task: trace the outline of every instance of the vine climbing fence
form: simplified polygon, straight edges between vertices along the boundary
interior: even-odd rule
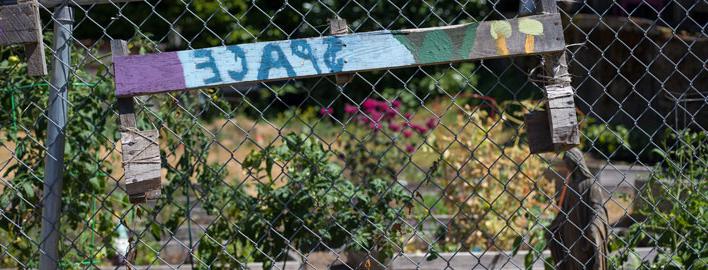
[[[708,197],[707,77],[708,41],[706,33],[708,1],[694,0],[559,1],[555,10],[560,14],[566,64],[572,81],[580,144],[545,153],[532,153],[531,132],[540,123],[529,121],[529,112],[553,111],[544,89],[552,78],[547,56],[537,54],[466,61],[443,61],[446,44],[421,42],[432,58],[426,66],[399,64],[407,68],[366,70],[300,78],[290,74],[292,67],[311,60],[317,74],[332,65],[314,59],[316,49],[294,44],[302,63],[273,62],[251,82],[219,85],[206,81],[248,76],[244,66],[243,74],[208,66],[225,55],[202,54],[196,69],[214,69],[211,77],[188,70],[183,82],[175,82],[173,64],[135,57],[134,66],[154,66],[155,80],[133,80],[136,89],[195,89],[137,96],[116,95],[118,69],[113,67],[117,40],[127,40],[122,54],[142,55],[253,43],[403,29],[415,29],[507,20],[542,13],[541,5],[554,1],[444,0],[152,1],[40,0],[36,1],[0,1],[2,8],[29,2],[37,4],[49,76],[29,76],[31,46],[3,46],[0,54],[0,268],[77,269],[81,268],[350,269],[635,269],[640,268],[703,269],[708,265]],[[160,188],[141,203],[127,195],[125,161],[124,131],[157,129],[159,153]],[[546,33],[529,28],[521,50],[543,49]],[[382,49],[367,61],[388,65],[405,61],[395,50]],[[497,47],[515,42],[500,24],[487,28]],[[133,125],[127,130],[120,100],[132,102]],[[129,69],[120,74],[145,75],[143,69]],[[266,62],[248,55],[241,51],[243,61]],[[190,78],[204,79],[205,85],[196,88]],[[0,17],[0,38],[4,24],[13,17]],[[285,80],[268,80],[278,70]],[[286,58],[276,50],[269,60]]]

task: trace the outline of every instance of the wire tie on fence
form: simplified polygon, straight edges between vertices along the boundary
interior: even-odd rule
[[[575,47],[580,46],[581,47],[585,45],[587,43],[585,42],[581,42],[579,43],[575,43],[566,45],[566,48]]]

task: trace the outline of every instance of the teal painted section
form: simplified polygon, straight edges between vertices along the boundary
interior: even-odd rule
[[[452,60],[454,54],[453,43],[448,34],[442,30],[435,30],[437,31],[432,31],[426,34],[424,38],[421,46],[418,52],[418,58],[420,63],[429,63],[444,62]]]
[[[423,32],[414,32],[400,31],[394,33],[394,37],[414,55],[418,64],[427,64],[453,61],[464,60],[469,58],[474,47],[476,39],[478,23],[472,23],[459,27],[454,27]]]
[[[458,57],[461,59],[465,59],[470,58],[474,47],[477,35],[477,30],[480,23],[472,23],[465,29],[464,34],[463,42],[458,50]]]

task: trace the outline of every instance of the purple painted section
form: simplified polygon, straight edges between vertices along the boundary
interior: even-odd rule
[[[163,92],[171,90],[186,88],[182,65],[178,57],[176,52],[167,52],[158,54],[125,56],[114,58],[116,96],[130,96]]]

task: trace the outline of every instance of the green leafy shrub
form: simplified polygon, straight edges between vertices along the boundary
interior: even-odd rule
[[[547,166],[541,158],[530,154],[528,147],[518,142],[514,129],[507,129],[496,119],[489,117],[485,111],[474,111],[470,106],[465,106],[465,111],[443,125],[456,132],[452,134],[441,129],[437,130],[437,148],[446,150],[442,153],[447,165],[442,168],[443,174],[440,185],[446,188],[442,202],[449,209],[454,209],[455,220],[439,231],[442,251],[504,250],[535,249],[530,255],[538,255],[545,247],[544,226],[547,227],[555,214],[552,197],[554,193],[554,183],[543,175]]]
[[[72,67],[79,67],[71,72],[68,117],[66,128],[65,159],[60,227],[62,240],[59,249],[62,267],[66,269],[80,268],[84,264],[88,264],[113,256],[112,243],[115,233],[115,216],[110,212],[101,209],[121,209],[128,201],[121,191],[107,193],[115,188],[116,182],[111,178],[112,168],[109,164],[114,155],[109,148],[118,139],[113,110],[105,101],[115,100],[112,89],[112,81],[101,76],[107,73],[104,65],[98,63],[87,55],[98,55],[97,51],[82,53],[74,51],[72,55]],[[0,116],[0,153],[1,159],[0,202],[0,238],[4,249],[12,250],[12,256],[0,256],[0,266],[24,268],[37,266],[39,255],[37,246],[40,232],[45,156],[45,144],[48,121],[44,111],[48,102],[48,83],[25,75],[26,67],[11,47],[3,47],[0,52],[0,106],[4,111]],[[86,65],[91,65],[96,74],[86,72]],[[51,39],[51,34],[47,34],[44,39]],[[73,242],[83,243],[79,245],[70,244]]]
[[[675,134],[670,134],[667,141],[662,148],[654,151],[664,159],[657,167],[654,174],[639,195],[639,208],[638,213],[646,218],[632,225],[626,237],[615,239],[609,248],[618,253],[610,260],[610,266],[620,268],[628,259],[640,260],[633,249],[639,246],[657,247],[657,255],[654,260],[641,262],[641,268],[650,269],[705,269],[708,265],[708,210],[708,200],[708,180],[708,135],[704,132],[695,132],[682,131]]]
[[[617,151],[625,151],[629,150],[633,147],[630,143],[630,132],[626,127],[619,125],[612,125],[601,123],[595,118],[588,117],[586,121],[586,126],[582,129],[586,139],[583,143],[583,150],[588,151],[603,157],[609,157],[617,155]]]
[[[242,164],[248,171],[247,179],[254,184],[235,187],[221,187],[212,184],[204,208],[213,213],[221,212],[222,218],[216,220],[207,232],[210,238],[201,242],[198,251],[200,259],[212,266],[235,264],[222,250],[226,248],[231,256],[238,255],[241,262],[264,261],[269,268],[275,260],[285,260],[287,249],[296,249],[303,253],[325,249],[341,248],[352,251],[370,251],[382,263],[400,248],[400,237],[404,231],[403,222],[398,216],[402,210],[410,208],[410,196],[400,187],[390,187],[383,179],[374,179],[366,185],[358,185],[344,177],[342,168],[333,161],[332,153],[324,149],[321,144],[302,135],[291,134],[284,137],[282,145],[268,147],[260,151],[253,151]],[[237,250],[257,250],[245,255]],[[233,239],[224,243],[213,239]]]

